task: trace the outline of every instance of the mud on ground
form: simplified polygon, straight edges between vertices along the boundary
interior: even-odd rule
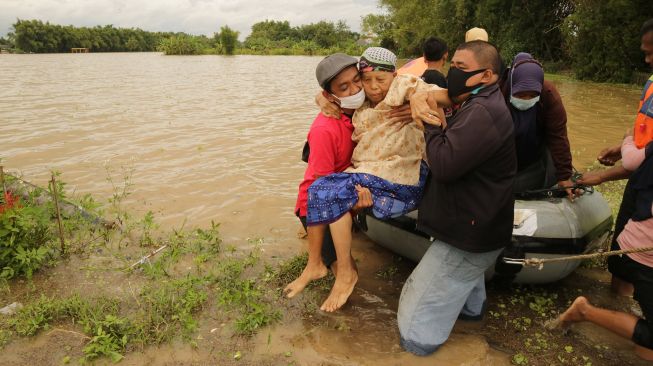
[[[429,357],[414,357],[400,349],[396,320],[396,310],[401,289],[414,264],[393,255],[357,234],[354,249],[360,272],[360,281],[350,300],[341,311],[331,315],[320,312],[318,307],[327,294],[329,282],[325,281],[292,300],[282,299],[280,283],[267,283],[273,297],[270,301],[282,316],[274,325],[261,327],[252,335],[244,335],[233,330],[238,311],[220,305],[217,287],[207,287],[208,298],[194,314],[197,328],[188,334],[180,332],[172,340],[156,345],[129,345],[120,364],[133,365],[445,365],[643,365],[632,352],[633,344],[589,324],[573,326],[568,333],[545,330],[543,323],[561,312],[577,296],[582,294],[598,305],[617,310],[637,311],[636,303],[628,298],[617,298],[609,292],[609,274],[600,267],[580,269],[560,283],[544,286],[518,286],[492,281],[488,285],[489,306],[485,319],[480,322],[458,321],[450,340],[435,354]],[[138,259],[143,248],[130,247],[114,250],[100,247],[85,255],[75,255],[37,273],[33,279],[13,281],[1,296],[3,305],[15,302],[26,304],[36,301],[41,295],[62,298],[76,293],[87,299],[102,296],[124,300],[123,312],[136,311],[139,306],[139,292],[154,281],[167,281],[190,274],[210,271],[220,264],[210,260],[198,266],[195,253],[187,252],[169,266],[167,275],[150,278],[140,271],[130,272],[117,269]],[[83,350],[91,338],[80,324],[68,320],[48,325],[31,337],[20,337],[10,326],[2,328],[7,342],[0,356],[2,365],[40,365],[77,364],[84,356]],[[114,364],[108,357],[101,357],[88,363],[102,365]],[[261,258],[274,266],[279,258]]]

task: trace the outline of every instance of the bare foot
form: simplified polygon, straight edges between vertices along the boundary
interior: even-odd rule
[[[320,308],[323,311],[330,312],[334,312],[344,305],[353,291],[358,279],[358,275],[356,270],[353,268],[346,271],[340,270],[333,287],[328,297]]]
[[[295,280],[286,286],[283,291],[288,298],[292,298],[301,292],[311,281],[316,280],[322,278],[326,276],[328,271],[325,265],[320,261],[319,265],[307,265],[299,277]]]
[[[578,322],[585,320],[584,313],[586,309],[590,304],[588,300],[582,296],[578,296],[571,305],[558,319],[559,322],[558,326],[564,329],[568,327],[571,323]]]

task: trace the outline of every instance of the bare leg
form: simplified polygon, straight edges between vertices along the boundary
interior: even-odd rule
[[[337,272],[338,268],[337,265],[338,261],[337,260],[333,262],[332,263],[329,268],[330,268],[335,278],[336,276],[337,278]],[[352,255],[351,257],[351,261],[353,264],[354,268],[356,271],[357,273],[357,267],[354,259]]]
[[[567,310],[560,316],[561,326],[566,327],[575,322],[588,321],[611,331],[624,338],[631,339],[636,325],[639,319],[633,315],[621,312],[614,311],[592,306],[587,299],[581,296],[577,298]]]
[[[284,292],[288,298],[292,298],[302,291],[307,286],[309,282],[323,277],[327,275],[328,271],[326,267],[322,262],[321,249],[325,231],[326,229],[326,225],[318,225],[314,226],[309,226],[307,229],[309,245],[308,252],[308,263],[299,277],[285,287]]]
[[[337,264],[337,276],[333,287],[328,297],[322,305],[320,309],[331,313],[344,305],[351,294],[358,279],[357,271],[351,252],[352,234],[351,236],[352,218],[351,213],[347,213],[336,222],[330,224],[330,228],[336,250]]]
[[[653,361],[653,350],[637,345],[635,347],[635,353],[641,358],[645,360],[652,361]]]
[[[628,296],[632,297],[634,292],[634,287],[632,283],[623,280],[615,276],[611,276],[611,290],[618,295],[623,296]]]
[[[591,305],[586,298],[581,296],[576,299],[572,304],[558,319],[560,326],[566,327],[575,322],[588,321],[604,328],[624,338],[631,339],[637,323],[639,319],[633,315],[600,308]],[[641,358],[649,361],[653,360],[653,350],[637,345],[635,347],[635,353]]]

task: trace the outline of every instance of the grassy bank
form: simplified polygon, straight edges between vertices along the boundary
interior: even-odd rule
[[[127,354],[157,345],[183,342],[196,349],[203,346],[197,336],[209,323],[216,327],[207,333],[215,333],[231,341],[223,342],[225,359],[240,358],[232,346],[239,339],[248,339],[262,328],[283,318],[283,305],[280,301],[280,287],[303,266],[304,258],[296,258],[285,264],[268,264],[261,257],[260,246],[264,239],[251,239],[247,250],[238,250],[221,240],[218,223],[206,228],[177,228],[167,232],[160,231],[152,212],[138,218],[122,208],[122,200],[130,194],[129,178],[114,187],[114,194],[102,204],[89,197],[68,197],[65,193],[65,184],[59,184],[60,192],[58,202],[74,202],[81,209],[63,214],[64,247],[60,246],[55,209],[48,191],[19,184],[18,180],[8,177],[9,194],[0,201],[2,222],[0,235],[3,239],[0,252],[4,267],[0,289],[1,307],[14,303],[20,304],[14,315],[0,317],[0,347],[8,347],[14,342],[23,343],[32,337],[60,334],[79,340],[79,347],[66,347],[60,361],[65,364],[73,360],[85,363],[101,358],[118,362]],[[97,220],[100,216],[116,225],[103,225]],[[4,362],[21,362],[4,353]],[[30,247],[15,249],[29,241]]]
[[[415,264],[381,250],[358,234],[354,254],[359,260],[360,282],[348,305],[334,315],[324,315],[317,309],[333,282],[333,276],[312,283],[299,299],[288,301],[281,296],[282,287],[298,275],[306,262],[306,255],[271,258],[264,254],[265,238],[254,238],[238,249],[221,239],[218,223],[204,228],[180,227],[166,231],[157,226],[153,213],[137,216],[124,208],[122,202],[134,188],[126,172],[124,182],[113,183],[114,193],[105,200],[62,195],[62,199],[78,202],[87,212],[118,224],[115,228],[97,224],[82,215],[64,213],[65,250],[61,251],[53,211],[42,224],[46,225],[45,258],[30,276],[19,270],[0,287],[1,307],[16,302],[23,307],[11,316],[0,315],[1,364],[113,363],[138,364],[305,365],[318,364],[411,364],[418,361],[398,348],[396,308],[401,289]],[[627,348],[616,346],[610,338],[595,338],[596,330],[564,332],[544,330],[542,324],[565,309],[578,294],[586,295],[613,309],[630,311],[632,300],[610,298],[602,262],[593,262],[561,282],[544,286],[522,286],[493,282],[488,283],[488,312],[483,323],[457,322],[451,342],[432,357],[433,364],[448,364],[448,357],[466,342],[464,337],[483,337],[494,351],[506,354],[510,363],[518,365],[639,365]],[[604,185],[599,188],[616,213],[623,188],[623,182]],[[38,194],[20,194],[23,208],[40,206],[51,210],[47,203],[32,201]],[[381,350],[375,350],[373,345],[382,340]],[[157,254],[150,254],[165,245]]]

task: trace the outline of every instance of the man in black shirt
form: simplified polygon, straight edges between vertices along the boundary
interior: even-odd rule
[[[423,45],[423,55],[424,59],[427,64],[427,68],[421,77],[424,81],[430,84],[434,84],[446,89],[447,87],[447,82],[443,72],[445,63],[448,57],[448,49],[445,42],[435,37],[431,37],[425,41]]]

